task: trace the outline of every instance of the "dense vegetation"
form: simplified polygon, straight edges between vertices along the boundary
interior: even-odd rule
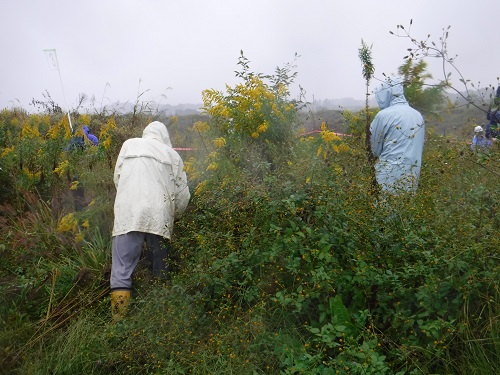
[[[208,90],[203,93],[205,117],[179,119],[148,113],[128,115],[71,113],[77,133],[87,124],[100,139],[100,146],[64,151],[71,137],[67,116],[58,113],[30,114],[20,108],[0,112],[0,369],[5,374],[423,374],[500,374],[499,325],[500,174],[498,146],[485,153],[470,151],[468,130],[477,119],[465,107],[457,114],[453,137],[444,137],[429,125],[419,192],[414,196],[393,197],[383,201],[370,193],[371,169],[366,159],[363,130],[366,113],[342,112],[340,130],[354,136],[339,138],[328,119],[320,118],[316,133],[303,135],[306,120],[315,125],[319,114],[300,115],[305,103],[291,99],[288,89],[294,77],[289,65],[269,77],[250,72],[248,59],[239,58],[241,83],[222,91]],[[194,151],[182,151],[192,193],[189,210],[175,228],[171,260],[172,278],[165,284],[153,279],[142,262],[135,275],[132,307],[127,318],[120,324],[111,324],[108,284],[110,264],[110,239],[114,193],[112,171],[122,141],[140,135],[145,125],[156,118],[167,123],[174,146],[192,146]]]

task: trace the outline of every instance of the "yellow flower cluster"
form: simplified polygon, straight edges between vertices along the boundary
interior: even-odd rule
[[[190,159],[185,161],[184,164],[184,170],[188,175],[192,173],[194,173],[195,169],[194,164],[196,160],[194,158],[190,158]]]
[[[322,139],[326,142],[339,141],[341,140],[334,132],[330,131],[325,131],[321,133],[321,135]]]
[[[62,233],[64,232],[68,232],[77,233],[78,229],[78,220],[74,217],[74,213],[70,213],[60,218],[58,226],[57,231]]]
[[[15,148],[14,146],[10,146],[12,147],[8,147],[4,148],[1,154],[2,157],[5,157],[10,154],[14,152]]]
[[[226,145],[226,141],[225,138],[221,137],[220,137],[213,140],[213,143],[216,148],[221,148]]]
[[[66,159],[59,163],[57,167],[54,169],[54,173],[60,176],[64,175],[67,172],[69,168],[69,160]]]
[[[195,195],[199,195],[203,193],[206,189],[208,183],[207,180],[204,180],[200,182],[195,189],[194,193]]]
[[[79,243],[79,242],[83,241],[84,237],[84,233],[80,229],[79,225],[78,220],[73,213],[69,213],[61,218],[58,224],[57,231],[61,233],[69,232],[73,234],[75,242]],[[85,220],[82,224],[82,227],[87,231],[90,227],[89,220]]]
[[[82,223],[82,227],[86,229],[89,229],[90,228],[90,224],[88,219],[87,219]]]
[[[30,170],[26,167],[23,167],[22,170],[23,174],[28,177],[29,180],[39,180],[41,176],[41,172],[40,171],[36,172]]]
[[[116,129],[116,125],[115,118],[111,117],[104,126],[101,127],[99,137],[99,144],[107,150],[111,147],[114,132]]]
[[[40,137],[40,133],[37,125],[34,121],[30,123],[29,121],[24,123],[21,132],[21,136],[24,138],[38,138]]]
[[[19,119],[17,117],[13,117],[15,118],[12,118],[10,122],[13,127],[17,128],[19,124]]]
[[[321,127],[321,135],[322,139],[326,142],[339,141],[341,140],[340,137],[336,135],[333,131],[329,131],[326,126],[326,122],[322,122]]]
[[[350,147],[345,143],[340,143],[342,144],[338,145],[338,151],[339,153],[346,152],[350,151]]]
[[[317,154],[318,157],[322,156],[324,160],[328,158],[329,150],[333,150],[336,153],[340,153],[349,151],[350,149],[348,145],[344,143],[338,143],[342,141],[342,140],[339,136],[332,131],[328,130],[324,121],[321,126],[321,138],[324,143],[318,147]]]
[[[218,164],[214,162],[213,162],[209,164],[207,168],[207,171],[214,171],[218,169]]]
[[[259,133],[263,133],[266,132],[269,126],[269,123],[266,121],[264,121],[264,123],[260,125],[257,129],[258,134]]]
[[[79,116],[79,120],[82,125],[84,125],[89,126],[91,122],[91,119],[89,114],[82,114]]]
[[[193,124],[193,129],[198,132],[201,133],[207,132],[210,128],[207,122],[198,121]]]
[[[60,121],[51,126],[50,127],[47,133],[47,136],[51,139],[55,139],[60,138],[61,134],[64,139],[69,139],[71,136],[71,132],[69,128],[69,124],[66,116]]]
[[[245,82],[240,83],[233,87],[226,85],[227,94],[225,95],[219,91],[215,90],[207,90],[203,91],[203,100],[205,112],[213,118],[217,128],[224,133],[231,134],[235,133],[257,138],[262,134],[267,132],[273,121],[281,121],[285,118],[284,112],[294,109],[294,104],[278,100],[282,96],[286,95],[288,91],[286,85],[279,86],[275,92],[257,75],[245,78]]]
[[[326,159],[327,157],[327,152],[322,149],[324,148],[320,145],[318,148],[317,153],[317,157],[323,156],[323,159]]]

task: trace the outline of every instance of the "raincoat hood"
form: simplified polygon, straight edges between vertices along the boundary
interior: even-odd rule
[[[381,110],[387,108],[392,105],[400,103],[408,103],[404,95],[404,89],[402,80],[398,78],[389,78],[386,82],[382,83],[380,87],[376,90],[375,95],[378,104]]]
[[[88,126],[83,126],[83,130],[85,135],[89,141],[93,144],[97,146],[99,142],[97,137],[95,135],[91,134],[89,129]]]
[[[150,138],[158,140],[163,143],[170,147],[172,147],[168,131],[165,125],[159,121],[155,121],[147,125],[143,132],[142,138]]]

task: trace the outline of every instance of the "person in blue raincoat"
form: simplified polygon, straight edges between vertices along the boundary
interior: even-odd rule
[[[89,127],[85,126],[83,128],[84,133],[86,137],[93,145],[98,146],[98,137],[90,133]]]
[[[89,130],[88,126],[83,126],[83,131],[84,135],[80,137],[75,135],[73,136],[68,145],[65,149],[65,151],[79,150],[83,150],[84,149],[86,144],[90,144],[86,142],[90,142],[93,146],[98,146],[98,137],[90,133],[90,128]]]
[[[377,183],[383,191],[396,195],[408,192],[414,192],[417,188],[420,174],[425,136],[425,125],[423,117],[419,112],[410,106],[404,95],[404,89],[402,81],[396,77],[382,84],[375,92],[376,99],[381,110],[376,115],[370,126],[371,138],[371,151],[377,159],[375,166],[375,172]]]
[[[79,136],[76,134],[72,137],[69,143],[64,150],[68,152],[73,152],[75,151],[80,152],[84,150],[87,146],[98,146],[98,137],[90,133],[88,126],[83,126],[83,136]],[[73,199],[75,206],[75,210],[78,211],[82,210],[88,203],[85,198],[85,193],[83,188],[79,184],[76,189],[71,189]],[[79,180],[79,176],[70,176],[68,171],[68,184],[72,186],[74,182]],[[79,131],[78,134],[82,134]]]
[[[486,127],[486,138],[496,141],[500,138],[500,85],[496,91],[495,99],[494,97],[491,102],[486,116],[489,121]]]

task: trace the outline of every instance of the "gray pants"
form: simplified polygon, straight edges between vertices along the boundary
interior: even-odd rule
[[[146,242],[147,248],[146,255],[152,266],[152,272],[155,277],[160,277],[165,278],[167,273],[167,259],[170,249],[170,245],[167,239],[157,235],[140,232],[131,232],[113,237],[112,242],[112,264],[110,282],[110,290],[130,290],[132,286],[132,274],[139,262],[143,247],[144,242]]]

